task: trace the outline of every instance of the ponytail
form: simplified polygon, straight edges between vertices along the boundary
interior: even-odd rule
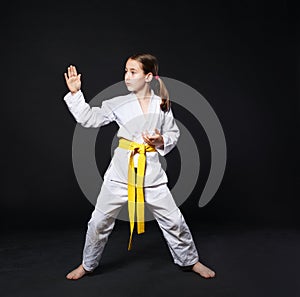
[[[164,83],[161,78],[157,75],[155,77],[157,80],[159,84],[159,91],[158,89],[159,97],[160,95],[162,101],[160,105],[161,110],[165,112],[170,110],[170,104],[169,93]]]

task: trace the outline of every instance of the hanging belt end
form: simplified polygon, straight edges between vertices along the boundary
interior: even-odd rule
[[[128,250],[129,252],[132,248],[132,235],[131,234],[129,241],[128,246]]]
[[[140,234],[145,232],[145,225],[142,221],[142,223],[138,223],[137,229],[137,233]]]

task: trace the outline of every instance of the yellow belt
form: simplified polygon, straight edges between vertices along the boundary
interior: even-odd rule
[[[130,155],[128,169],[128,209],[130,224],[130,237],[128,246],[128,250],[130,250],[132,245],[132,238],[134,227],[135,207],[137,214],[137,233],[139,234],[145,232],[144,217],[144,193],[143,189],[144,177],[146,161],[146,152],[154,152],[156,151],[155,147],[147,144],[142,144],[130,141],[126,139],[122,138],[119,141],[119,147],[125,149],[132,151]],[[133,158],[136,153],[140,154],[138,158],[137,176],[135,181],[135,176],[134,163]],[[137,195],[137,202],[135,202],[135,188]]]

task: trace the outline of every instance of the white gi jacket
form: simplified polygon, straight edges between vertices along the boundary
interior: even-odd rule
[[[108,124],[114,121],[118,124],[119,128],[117,135],[118,138],[124,138],[135,142],[144,143],[142,136],[142,132],[149,131],[154,131],[155,128],[159,130],[163,137],[165,145],[161,148],[156,148],[157,152],[146,152],[146,164],[144,180],[144,187],[153,186],[168,182],[167,176],[161,165],[159,158],[158,153],[163,156],[170,152],[175,146],[180,135],[180,132],[173,116],[171,109],[165,112],[160,109],[161,98],[155,94],[151,89],[151,99],[147,114],[143,113],[141,106],[136,95],[132,92],[126,95],[116,97],[103,101],[101,107],[91,107],[85,100],[83,93],[79,90],[74,96],[70,92],[63,98],[76,121],[84,127],[90,127],[97,128]],[[113,157],[105,173],[104,178],[124,183],[128,182],[128,162],[131,151],[117,147],[114,151]],[[137,152],[134,157],[135,168],[137,166],[137,159],[139,154]]]

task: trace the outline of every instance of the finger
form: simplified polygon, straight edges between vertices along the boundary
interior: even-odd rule
[[[77,75],[77,71],[75,66],[73,66],[73,72],[76,77]]]
[[[64,75],[66,82],[68,81],[68,77],[66,73],[64,73]]]
[[[74,66],[70,65],[70,75],[73,76],[73,67]]]
[[[150,138],[147,136],[145,136],[145,139],[148,141],[146,142],[151,142]]]
[[[76,75],[74,73],[74,66],[71,65],[70,67],[71,71],[71,76],[72,76]]]
[[[159,139],[160,135],[156,135],[154,136],[149,136],[148,138],[150,142],[151,140],[151,142],[156,140]]]
[[[155,139],[153,139],[149,138],[147,143],[150,145],[154,145],[155,143]]]
[[[68,67],[68,76],[70,79],[71,73],[71,67]]]
[[[151,143],[147,137],[143,136],[144,141],[148,144],[152,144]]]

